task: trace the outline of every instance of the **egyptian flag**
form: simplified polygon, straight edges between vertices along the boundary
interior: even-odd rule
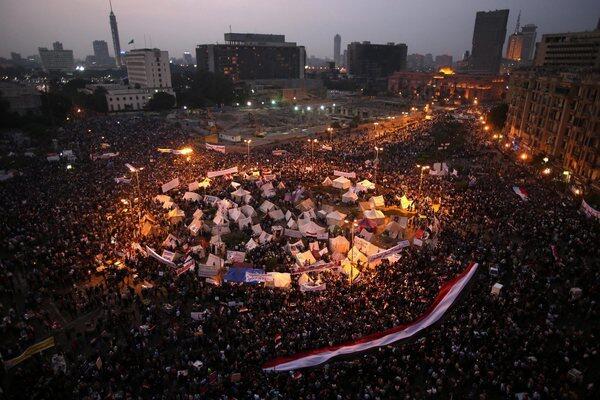
[[[433,303],[423,315],[413,322],[401,325],[338,345],[307,351],[290,356],[277,358],[266,363],[261,367],[266,371],[287,371],[316,366],[341,356],[347,356],[356,355],[369,350],[399,342],[409,340],[439,321],[457,300],[476,272],[478,267],[478,263],[471,263],[460,275],[442,286]]]
[[[514,186],[513,185],[513,190],[523,201],[527,201],[529,198],[528,192],[527,191],[524,187]]]
[[[275,336],[274,340],[275,344],[275,348],[277,348],[281,346],[282,344],[282,337],[281,333],[277,333]]]

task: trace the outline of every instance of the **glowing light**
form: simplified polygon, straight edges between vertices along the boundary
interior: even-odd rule
[[[541,172],[545,175],[547,175],[551,173],[551,169],[550,168],[546,168]]]
[[[527,161],[528,157],[527,153],[522,153],[520,156],[521,160],[525,161],[526,159]]]
[[[574,192],[576,195],[580,195],[581,191],[580,189],[575,189]]]
[[[307,106],[306,109],[307,111],[311,111],[311,107],[309,106]]]
[[[73,168],[71,164],[68,164],[66,167],[67,170],[71,170]]]
[[[505,143],[504,147],[505,145],[505,148],[509,148],[510,147],[510,143]]]
[[[193,153],[193,149],[189,147],[187,147],[179,150],[180,154],[184,155],[188,155],[192,153]]]
[[[275,100],[271,100],[271,105],[275,105],[276,103],[276,101]]]
[[[543,159],[544,163],[546,163],[550,160],[549,159],[548,157],[544,157]]]
[[[324,104],[323,106],[322,104],[320,107],[321,110],[324,110],[325,108]]]
[[[299,107],[298,106],[294,106],[294,111],[298,111],[299,109]]]
[[[252,105],[251,101],[249,101],[245,104],[250,107]]]

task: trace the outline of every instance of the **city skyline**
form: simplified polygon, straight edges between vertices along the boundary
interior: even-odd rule
[[[114,1],[113,9],[118,19],[123,50],[144,47],[157,47],[168,51],[174,57],[181,56],[184,51],[193,51],[198,44],[223,42],[223,34],[231,29],[236,32],[267,33],[285,34],[286,38],[306,47],[307,55],[333,59],[332,38],[338,32],[342,37],[342,50],[352,41],[380,43],[394,42],[407,44],[409,53],[448,54],[459,60],[465,50],[470,50],[476,12],[506,8],[510,9],[507,32],[514,31],[518,11],[522,11],[521,24],[534,23],[539,27],[538,37],[545,33],[590,30],[595,27],[600,10],[600,4],[590,0],[578,0],[564,8],[565,1],[553,0],[458,0],[454,2],[424,1],[419,2],[401,1],[391,4],[385,1],[376,1],[365,4],[358,2],[350,7],[345,2],[333,1],[324,4],[309,0],[302,3],[283,1],[273,4],[268,1],[215,3],[204,1],[174,0],[172,6],[167,9],[150,6],[146,0]],[[92,40],[112,41],[107,16],[110,11],[109,1],[86,2],[82,1],[50,0],[43,10],[35,0],[8,0],[0,4],[0,33],[5,40],[0,45],[0,56],[9,57],[12,50],[26,56],[37,53],[37,48],[51,41],[61,41],[67,49],[73,49],[77,59],[93,54]],[[133,46],[125,45],[132,39],[136,40]]]

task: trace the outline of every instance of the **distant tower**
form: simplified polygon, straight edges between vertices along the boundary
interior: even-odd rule
[[[341,36],[337,33],[334,37],[334,61],[336,66],[340,66],[341,64],[341,52],[340,54],[341,48]]]
[[[516,24],[515,31],[514,33],[516,34],[519,33],[520,25],[521,10],[519,10],[519,12]]]
[[[121,49],[120,42],[116,17],[112,9],[112,4],[111,0],[109,0],[110,8],[111,9],[109,17],[110,24],[113,42],[115,57],[117,67],[122,67]]]

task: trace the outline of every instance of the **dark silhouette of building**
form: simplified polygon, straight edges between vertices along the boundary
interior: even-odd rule
[[[111,9],[109,17],[110,25],[112,36],[115,56],[115,60],[118,67],[120,67],[124,64],[121,55],[121,49],[119,35],[117,22],[116,17],[112,9],[112,4],[109,0],[110,4],[110,9]]]
[[[225,75],[235,81],[248,80],[291,79],[304,79],[304,71],[306,63],[306,55],[305,48],[293,42],[285,42],[285,35],[239,33],[225,33],[226,44],[206,44],[197,46],[196,51],[197,70],[203,70]]]
[[[334,61],[336,66],[340,66],[341,64],[341,36],[337,33],[334,37]]]
[[[506,35],[506,29],[509,13],[508,9],[485,12],[481,11],[477,12],[472,43],[472,50],[468,68],[475,73],[479,73],[498,74],[500,69],[503,47]]]
[[[367,78],[383,78],[387,77],[396,71],[405,70],[407,62],[407,45],[401,43],[397,44],[393,43],[383,44],[372,44],[368,41],[363,43],[355,42],[349,44],[347,51],[349,74],[354,77]]]

